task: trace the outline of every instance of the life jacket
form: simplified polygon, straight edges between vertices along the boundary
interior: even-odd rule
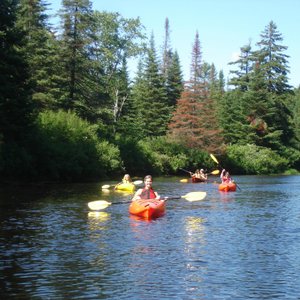
[[[156,195],[153,189],[151,188],[149,189],[143,189],[141,195],[140,194],[141,199],[155,199],[156,197]]]
[[[227,184],[231,182],[233,180],[229,177],[227,178],[222,178],[222,183]]]

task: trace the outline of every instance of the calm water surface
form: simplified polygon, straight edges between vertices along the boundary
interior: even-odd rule
[[[198,202],[189,202],[183,199],[168,201],[166,216],[152,221],[137,220],[128,215],[128,204],[113,205],[100,212],[89,212],[87,202],[100,199],[115,202],[131,200],[130,194],[111,191],[107,192],[100,191],[102,183],[31,187],[0,188],[0,293],[3,299],[225,299],[300,299],[300,176],[242,176],[236,178],[240,188],[234,193],[222,193],[218,191],[218,184],[212,182],[205,184],[180,183],[178,178],[155,178],[154,187],[163,196],[178,196],[193,191],[207,191],[207,198]]]

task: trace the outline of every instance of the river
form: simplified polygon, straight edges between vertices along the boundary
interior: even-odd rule
[[[153,187],[163,196],[178,196],[194,191],[207,191],[206,199],[192,203],[182,198],[168,201],[166,215],[153,221],[144,221],[128,216],[128,204],[113,205],[100,212],[90,212],[87,206],[87,202],[101,199],[113,202],[131,201],[131,194],[112,191],[102,191],[100,187],[108,182],[31,186],[0,187],[0,292],[2,299],[215,299],[300,299],[300,176],[234,176],[240,187],[236,192],[225,193],[219,192],[217,182],[201,183],[181,183],[178,177],[154,178]]]

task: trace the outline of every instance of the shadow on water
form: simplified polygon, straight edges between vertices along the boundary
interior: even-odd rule
[[[3,298],[11,299],[156,299],[298,299],[300,292],[300,251],[300,204],[299,200],[300,176],[236,176],[236,180],[241,188],[235,192],[223,193],[218,191],[218,177],[215,182],[193,184],[180,182],[178,177],[154,178],[154,187],[161,196],[180,196],[195,191],[207,191],[207,197],[200,201],[190,202],[182,198],[168,201],[166,215],[158,219],[146,221],[129,216],[127,203],[112,205],[101,211],[89,211],[87,205],[88,201],[103,200],[114,202],[128,202],[133,194],[100,189],[104,183],[57,185],[37,187],[0,188],[0,256],[0,291]]]

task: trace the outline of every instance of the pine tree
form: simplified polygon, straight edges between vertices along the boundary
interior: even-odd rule
[[[216,69],[214,64],[211,64],[210,67],[209,81],[210,93],[211,97],[217,101],[225,92],[225,83],[224,74],[222,70],[218,73]]]
[[[211,152],[219,151],[222,147],[222,140],[218,126],[215,99],[212,98],[211,89],[211,78],[212,74],[210,65],[202,62],[202,54],[200,48],[200,43],[198,33],[196,34],[192,52],[191,75],[191,81],[186,84],[180,99],[178,100],[176,109],[169,125],[169,134],[170,138],[180,143],[192,148],[199,148]]]
[[[133,95],[133,99],[137,113],[137,121],[141,127],[142,136],[161,136],[165,135],[167,128],[167,123],[169,119],[169,111],[167,95],[162,76],[159,70],[159,64],[154,43],[153,33],[150,40],[150,45],[145,60],[145,64],[143,69],[136,81],[135,85],[138,84],[139,88],[134,88]]]
[[[163,48],[161,68],[162,75],[164,80],[164,84],[167,92],[168,101],[168,105],[170,109],[170,114],[173,112],[177,101],[178,100],[183,89],[183,78],[180,63],[179,57],[177,51],[173,52],[171,47],[170,36],[170,30],[169,21],[166,17],[165,26],[165,36]]]
[[[29,67],[30,81],[32,82],[33,90],[33,98],[40,110],[47,108],[54,108],[56,105],[57,98],[59,98],[59,93],[60,87],[58,83],[58,79],[61,73],[58,53],[58,46],[53,34],[51,33],[47,23],[48,18],[45,12],[47,7],[41,0],[20,0],[17,21],[17,27],[24,32],[24,45],[22,48],[23,53]]]
[[[294,134],[291,121],[292,117],[291,111],[287,103],[291,90],[287,83],[288,65],[287,56],[283,52],[288,48],[279,44],[282,40],[281,34],[277,30],[275,23],[271,21],[264,31],[261,35],[262,40],[256,44],[261,48],[252,52],[249,44],[241,48],[241,55],[239,60],[233,64],[239,64],[239,70],[232,73],[237,76],[231,79],[230,83],[236,87],[242,93],[232,93],[224,97],[220,103],[221,109],[219,114],[227,143],[252,143],[278,150],[283,149],[283,145],[288,145],[293,139]]]
[[[172,56],[171,63],[169,67],[167,82],[166,86],[168,99],[168,104],[170,108],[170,111],[173,112],[176,105],[177,101],[180,97],[180,95],[183,90],[183,78],[179,57],[177,52],[176,50]]]
[[[167,17],[165,20],[165,35],[163,47],[162,59],[161,70],[163,76],[167,81],[170,65],[171,65],[172,57],[173,52],[170,44],[170,31],[169,20]]]
[[[131,99],[132,106],[128,113],[127,132],[132,136],[136,137],[137,140],[142,139],[147,135],[144,131],[145,122],[143,114],[144,109],[141,104],[146,97],[147,91],[147,83],[146,83],[144,70],[145,68],[144,63],[141,58],[138,63],[136,77],[135,77],[130,96],[130,101]]]
[[[264,83],[268,92],[268,102],[269,112],[262,119],[266,122],[269,129],[269,133],[268,136],[272,136],[272,139],[267,142],[271,143],[271,148],[276,149],[282,148],[282,144],[288,146],[294,135],[291,122],[292,118],[292,113],[287,102],[292,88],[287,84],[288,80],[287,74],[289,73],[287,57],[289,56],[283,53],[288,47],[279,44],[283,39],[281,34],[277,30],[277,26],[272,20],[261,35],[262,40],[256,44],[260,46],[260,50],[254,52],[253,56],[256,61],[256,71],[259,72],[259,77],[266,83]]]
[[[29,83],[28,65],[26,64],[26,60],[21,50],[24,43],[23,36],[23,32],[15,26],[16,22],[17,5],[17,1],[12,1],[4,0],[0,2],[0,83],[0,141],[17,143],[24,141],[26,133],[28,133],[28,129],[32,126],[35,119],[35,109],[31,96],[31,87]]]
[[[169,138],[174,141],[186,146],[190,148],[202,148],[202,142],[201,138],[205,130],[202,130],[202,126],[199,121],[199,116],[202,106],[199,102],[199,94],[197,93],[197,89],[194,84],[192,89],[187,85],[182,93],[180,98],[177,103],[176,109],[173,114],[173,116],[169,125]]]
[[[261,40],[257,44],[261,49],[255,52],[254,53],[254,58],[261,66],[261,70],[265,77],[267,83],[267,87],[269,92],[274,92],[278,94],[281,94],[287,91],[290,91],[291,87],[287,84],[288,80],[287,76],[289,72],[288,62],[287,60],[289,56],[283,53],[288,47],[280,44],[283,39],[282,34],[277,31],[277,26],[272,20],[266,27],[264,31],[261,34]]]
[[[261,65],[257,64],[250,76],[249,89],[247,92],[245,92],[241,98],[241,105],[243,109],[242,113],[247,124],[249,125],[248,132],[246,132],[246,140],[250,143],[258,145],[267,147],[278,142],[279,131],[272,127],[272,120],[274,119],[276,111],[274,106],[270,98],[271,94],[269,93],[267,88],[267,84],[261,71],[260,70],[260,66]]]
[[[61,39],[61,59],[64,65],[65,76],[66,80],[65,91],[65,95],[63,99],[62,107],[68,110],[69,109],[77,111],[78,114],[83,117],[87,117],[89,110],[89,105],[85,102],[90,100],[90,92],[89,88],[92,83],[91,74],[91,69],[92,63],[88,57],[88,47],[93,39],[91,30],[93,22],[91,4],[90,0],[63,0],[60,15],[63,29]]]
[[[240,54],[239,59],[234,62],[229,63],[229,65],[237,65],[238,69],[239,70],[232,70],[229,72],[235,76],[230,79],[229,84],[234,86],[234,87],[239,89],[242,91],[246,91],[248,90],[250,73],[252,70],[253,61],[250,42],[249,44],[244,46],[240,48]]]
[[[294,141],[295,146],[299,151],[300,149],[300,87],[296,89],[295,90],[295,94],[292,101],[293,101],[294,105],[293,108],[293,120],[295,131],[295,143]]]
[[[194,83],[197,85],[200,81],[201,83],[202,67],[202,52],[199,37],[198,30],[196,33],[192,51],[192,58],[190,72],[190,82]]]
[[[226,144],[244,144],[249,143],[251,139],[250,132],[250,128],[249,123],[246,118],[243,105],[242,106],[244,93],[238,89],[234,90],[228,91],[218,100],[218,115],[219,125],[222,130],[222,135],[224,138]]]

